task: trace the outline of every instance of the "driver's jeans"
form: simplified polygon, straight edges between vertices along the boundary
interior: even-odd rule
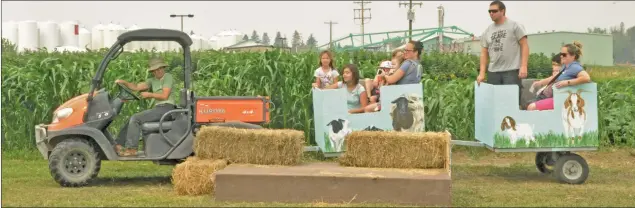
[[[124,146],[128,148],[137,149],[141,132],[141,124],[149,122],[158,122],[163,115],[169,111],[175,109],[175,106],[171,104],[159,104],[153,108],[134,114],[129,120],[122,128],[120,132],[116,141],[116,144],[125,144]]]

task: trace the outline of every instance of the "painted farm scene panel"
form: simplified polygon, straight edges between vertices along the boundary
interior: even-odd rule
[[[475,84],[475,131],[476,139],[491,147],[503,149],[508,148],[562,148],[595,147],[599,145],[597,101],[597,87],[595,83],[591,83],[561,88],[553,87],[554,108],[551,110],[533,111],[519,110],[518,98],[518,85],[494,85],[483,83],[479,85]]]
[[[347,101],[348,92],[347,89],[327,89],[325,90],[313,89],[313,95],[316,143],[324,153],[341,153],[345,152],[346,136],[355,131],[365,130],[366,131],[398,131],[421,132],[425,131],[423,93],[423,84],[394,85],[381,86],[381,98],[379,101],[381,107],[379,111],[353,114],[348,112]]]

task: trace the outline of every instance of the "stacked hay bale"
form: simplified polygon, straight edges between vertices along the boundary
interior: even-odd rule
[[[231,163],[239,163],[263,165],[295,165],[301,162],[304,145],[304,132],[295,130],[259,129],[242,129],[230,127],[206,126],[200,129],[194,140],[194,150],[196,157],[190,157],[184,162],[176,166],[173,172],[173,183],[175,191],[179,194],[184,195],[189,195],[212,194],[214,190],[215,172],[224,168]]]
[[[406,132],[388,131],[384,132],[370,131],[356,131],[347,136],[346,151],[339,160],[339,163],[344,166],[380,168],[430,169],[446,169],[449,174],[450,166],[451,136],[449,132]]]
[[[224,127],[211,126],[213,127],[205,127],[197,134],[197,138],[194,142],[194,150],[197,156],[204,158],[217,159],[225,159],[232,163],[240,163],[264,165],[296,165],[301,161],[304,145],[304,133],[298,130],[262,129],[240,129]]]
[[[214,190],[215,172],[226,167],[228,163],[226,160],[218,160],[202,159],[198,157],[188,157],[185,162],[178,164],[173,171],[172,182],[174,186],[174,190],[180,195],[191,195],[212,194]]]

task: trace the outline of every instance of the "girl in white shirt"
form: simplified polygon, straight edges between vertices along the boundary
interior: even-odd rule
[[[334,85],[338,82],[338,78],[340,74],[337,71],[333,66],[333,57],[331,51],[322,51],[320,54],[320,67],[316,69],[314,73],[315,81],[312,85],[315,88],[323,89],[327,86]]]

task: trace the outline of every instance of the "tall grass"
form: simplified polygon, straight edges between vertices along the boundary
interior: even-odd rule
[[[291,54],[275,51],[260,53],[227,53],[207,51],[193,53],[194,66],[193,89],[197,96],[248,96],[259,95],[270,96],[274,105],[271,115],[272,122],[266,127],[273,128],[289,128],[304,131],[308,142],[314,144],[314,133],[310,87],[313,72],[318,65],[318,53]],[[2,53],[2,126],[3,150],[34,148],[34,125],[51,122],[53,110],[68,99],[87,92],[97,67],[106,52],[102,50],[86,53],[49,53],[38,51],[21,54]],[[426,128],[431,131],[449,130],[462,139],[474,138],[474,96],[472,84],[478,64],[474,56],[459,54],[427,54],[422,61],[426,72],[423,82],[425,97]],[[599,83],[601,144],[635,144],[635,112],[633,90],[634,79],[605,80]],[[124,53],[109,64],[101,87],[107,88],[114,97],[117,89],[113,83],[117,78],[139,83],[150,76],[146,69],[149,58],[153,56],[161,56],[171,65],[170,70],[177,78],[177,90],[182,88],[182,55],[178,53],[141,52],[137,53]],[[390,53],[357,52],[336,54],[335,65],[339,70],[346,63],[358,64],[363,77],[372,77],[379,61],[389,59]],[[152,106],[151,102],[127,102],[120,117],[114,122],[110,129],[116,134],[129,115]],[[543,63],[547,56],[532,56],[532,63]],[[602,70],[598,69],[591,71],[593,77]],[[531,65],[529,69],[540,67]]]

